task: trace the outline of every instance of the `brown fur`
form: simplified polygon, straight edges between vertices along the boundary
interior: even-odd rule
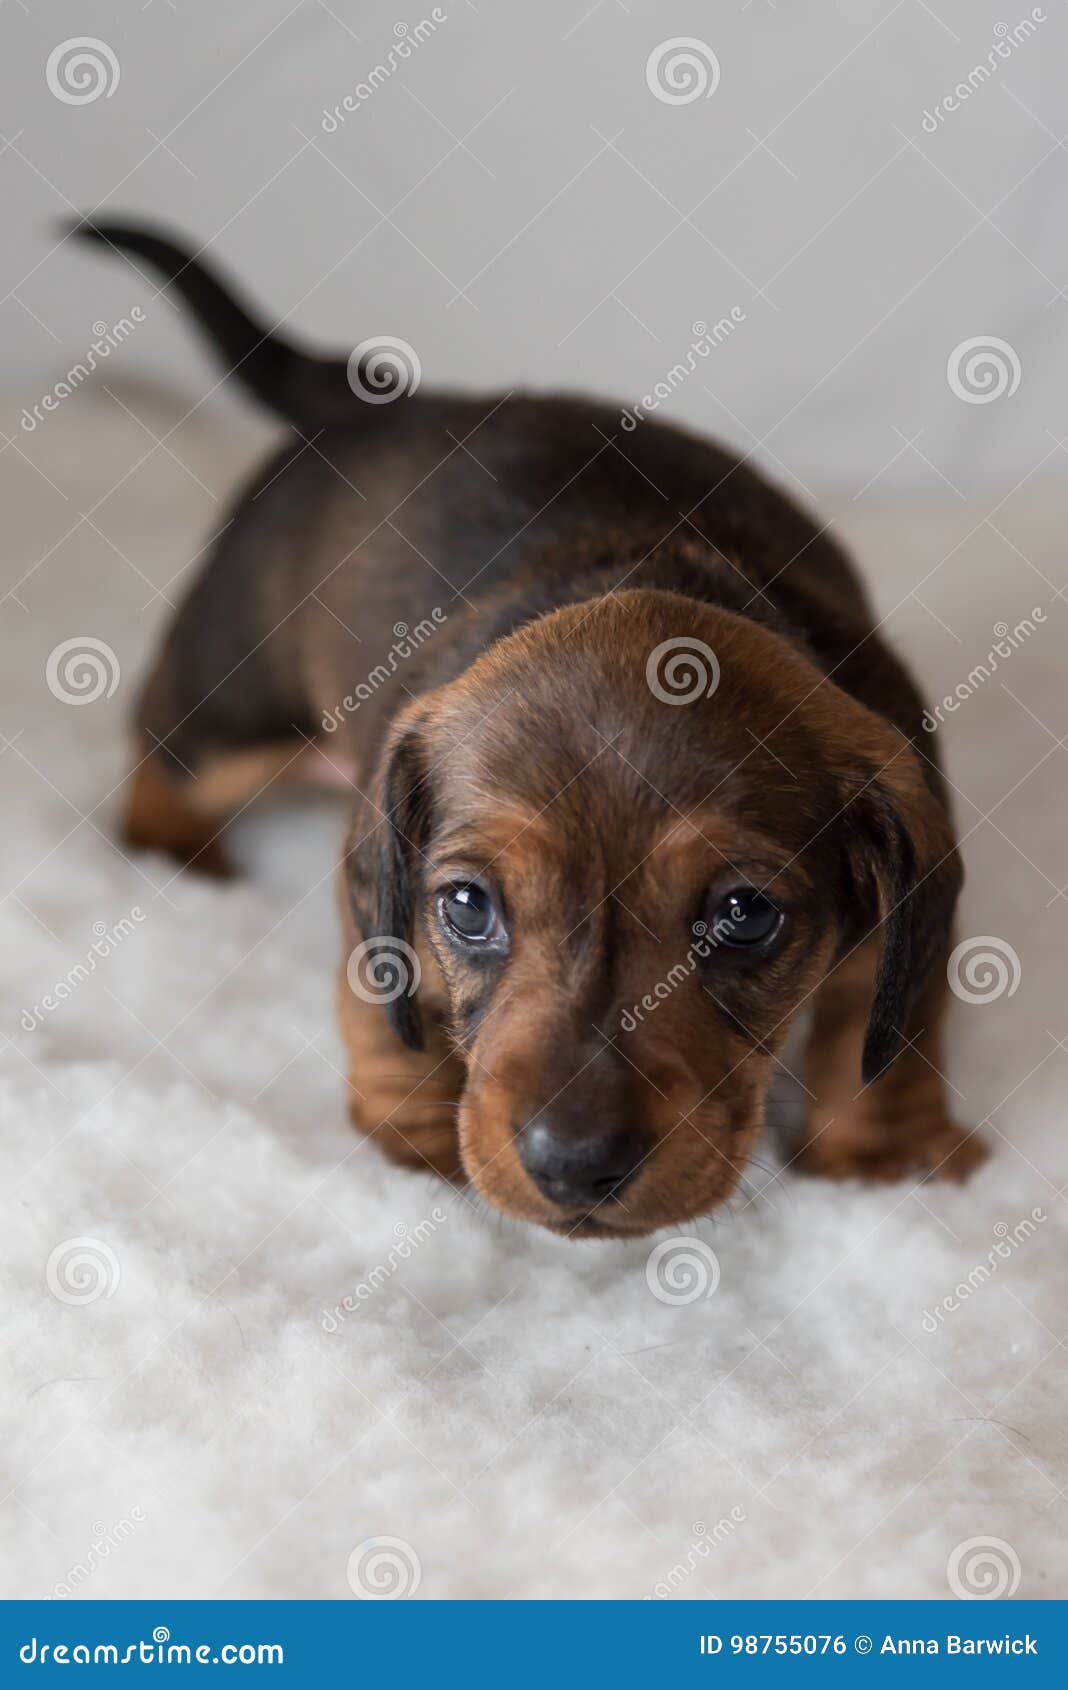
[[[829,1176],[963,1175],[983,1152],[947,1112],[937,1036],[960,869],[941,776],[919,747],[922,703],[906,670],[878,637],[863,590],[841,550],[785,497],[719,448],[651,420],[628,437],[611,408],[578,400],[425,398],[366,408],[345,389],[337,366],[260,340],[195,264],[174,272],[254,389],[307,428],[321,417],[313,453],[293,443],[258,476],[176,618],[143,694],[139,726],[150,753],[136,768],[127,817],[128,839],[218,870],[224,820],[301,751],[296,769],[351,781],[355,807],[341,877],[345,953],[372,963],[399,941],[418,987],[381,998],[355,991],[345,966],[339,998],[355,1124],[394,1159],[472,1183],[498,1209],[576,1236],[629,1235],[691,1220],[731,1195],[764,1124],[764,1098],[793,1018],[814,1009],[805,1080],[813,1100],[800,1162]],[[643,1146],[633,1177],[601,1203],[561,1207],[532,1182],[519,1152],[525,1127],[548,1111],[574,1140],[626,1119]],[[765,891],[787,916],[780,940],[759,960],[694,942],[714,898],[740,885]],[[508,947],[475,955],[451,941],[437,911],[443,889],[476,876],[492,886],[507,917]],[[646,668],[663,643],[684,639],[716,655],[719,685],[682,706],[656,695]],[[111,230],[111,237],[157,262],[172,248],[157,238]],[[401,626],[425,631],[392,666],[384,661]]]

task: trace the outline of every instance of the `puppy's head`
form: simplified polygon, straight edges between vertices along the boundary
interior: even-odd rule
[[[927,971],[944,945],[960,875],[946,817],[905,740],[825,678],[781,636],[744,618],[659,591],[636,591],[550,613],[496,643],[458,680],[414,703],[396,723],[380,769],[377,799],[384,818],[356,851],[353,872],[364,931],[413,944],[425,960],[422,991],[389,1006],[397,1036],[418,1047],[425,1014],[442,1018],[467,1064],[459,1121],[462,1162],[475,1187],[500,1210],[576,1236],[637,1235],[705,1213],[732,1193],[760,1127],[769,1075],[792,1019],[835,960],[881,926],[882,946],[863,1062],[868,1081],[892,1059]]]

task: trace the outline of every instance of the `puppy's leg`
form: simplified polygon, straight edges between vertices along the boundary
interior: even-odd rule
[[[224,818],[201,806],[197,800],[195,779],[182,773],[153,753],[145,753],[135,766],[128,785],[121,835],[125,843],[133,848],[163,851],[182,865],[195,867],[198,872],[216,878],[228,878],[233,870],[217,834]]]
[[[242,751],[209,754],[197,767],[187,770],[158,750],[147,751],[136,765],[130,779],[122,831],[125,842],[133,847],[161,850],[185,866],[212,877],[227,878],[233,873],[222,836],[229,819],[278,780],[298,777],[307,760],[308,746],[300,737]]]
[[[805,1066],[805,1082],[815,1101],[810,1103],[808,1133],[797,1163],[804,1171],[829,1177],[892,1180],[920,1171],[934,1177],[962,1180],[984,1160],[987,1153],[978,1135],[950,1119],[940,1067],[939,1030],[946,994],[944,970],[936,970],[926,997],[917,1012],[910,1042],[881,1076],[865,1087],[860,1078],[866,1024],[873,993],[878,945],[869,941],[831,972],[816,995],[813,1026]]]
[[[413,1052],[399,1040],[382,1005],[363,1002],[351,989],[344,965],[339,975],[338,1000],[339,1019],[349,1064],[349,1111],[354,1124],[392,1160],[415,1169],[432,1170],[455,1183],[463,1180],[458,1144],[458,1110],[463,1081],[462,1065],[442,1032],[426,1016],[426,1050]]]

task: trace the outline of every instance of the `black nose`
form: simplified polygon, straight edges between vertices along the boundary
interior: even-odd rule
[[[593,1207],[609,1198],[616,1197],[636,1171],[647,1151],[644,1136],[634,1126],[624,1125],[602,1129],[578,1130],[572,1122],[555,1122],[550,1114],[541,1114],[524,1126],[518,1140],[521,1163],[541,1193],[562,1207]]]

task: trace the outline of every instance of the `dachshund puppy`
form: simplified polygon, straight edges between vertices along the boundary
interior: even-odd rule
[[[157,266],[206,327],[236,378],[296,431],[246,490],[169,631],[141,699],[126,838],[221,873],[226,819],[277,775],[322,772],[355,801],[341,869],[345,957],[339,995],[355,1125],[397,1161],[469,1181],[498,1209],[573,1237],[636,1236],[704,1214],[731,1195],[762,1127],[768,1083],[794,1016],[811,1008],[801,1166],[831,1177],[965,1176],[983,1157],[979,1141],[948,1116],[937,1042],[961,863],[914,682],[877,633],[864,591],[839,547],[742,461],[687,432],[579,398],[406,394],[372,361],[315,358],[258,325],[203,265],[154,233],[121,225],[80,230]]]

